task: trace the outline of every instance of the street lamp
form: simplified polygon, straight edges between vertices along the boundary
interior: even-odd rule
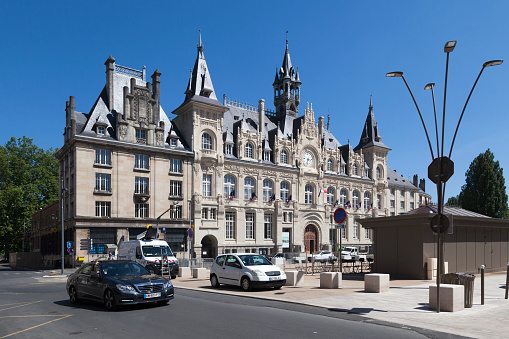
[[[192,209],[192,199],[188,199],[189,207],[189,229],[191,233],[192,236],[196,236],[193,234],[192,227],[192,213],[191,215]],[[190,269],[192,267],[191,262],[192,264],[192,237],[189,237],[189,265]],[[189,235],[189,232],[188,233]]]
[[[64,181],[62,178],[61,185],[61,239],[61,275],[64,275],[64,261],[65,241],[65,235],[64,230],[65,232],[64,225],[64,194],[67,190],[67,188],[64,188]]]
[[[420,117],[426,136],[430,150],[432,161],[428,168],[428,178],[437,185],[437,193],[438,197],[437,208],[437,214],[431,221],[430,225],[433,231],[437,233],[437,259],[438,263],[437,272],[437,312],[440,313],[440,280],[444,265],[443,262],[443,248],[441,234],[446,231],[449,226],[449,221],[446,215],[443,214],[443,201],[445,194],[445,185],[448,180],[454,173],[454,164],[450,159],[456,136],[465,110],[475,87],[483,71],[487,67],[494,66],[502,64],[503,60],[494,60],[485,62],[468,96],[459,119],[454,135],[448,157],[444,157],[444,139],[445,117],[447,86],[449,57],[449,53],[453,51],[456,45],[456,41],[448,41],[444,47],[444,53],[447,53],[444,89],[444,95],[442,125],[441,145],[440,149],[434,92],[435,83],[428,83],[423,90],[431,90],[433,101],[437,146],[437,157],[435,158],[427,130],[419,108],[411,90],[401,71],[387,73],[385,77],[398,77],[402,78],[412,98]]]

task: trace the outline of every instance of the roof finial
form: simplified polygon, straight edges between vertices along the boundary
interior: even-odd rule
[[[373,107],[372,102],[372,94],[370,94],[370,103],[369,107],[372,108]]]
[[[202,47],[201,33],[201,29],[199,29],[199,42],[198,47]]]
[[[286,32],[286,49],[288,49],[288,29]]]

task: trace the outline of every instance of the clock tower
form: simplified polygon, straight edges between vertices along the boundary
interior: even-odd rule
[[[276,110],[276,115],[278,119],[281,119],[288,115],[296,118],[298,114],[298,108],[300,101],[300,90],[301,82],[299,78],[298,68],[296,71],[292,65],[288,48],[288,40],[286,40],[286,48],[282,66],[279,70],[276,70],[275,79],[273,84],[274,92],[274,103]]]

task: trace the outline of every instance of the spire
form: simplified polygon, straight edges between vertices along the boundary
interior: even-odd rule
[[[194,67],[192,71],[191,76],[186,92],[186,100],[194,96],[199,96],[206,97],[217,100],[214,90],[212,82],[207,65],[204,55],[204,47],[202,43],[201,34],[201,30],[199,30],[199,42],[197,46],[197,56]]]
[[[288,45],[288,40],[286,38],[285,52],[282,65],[276,73],[275,79],[273,84],[274,90],[274,105],[276,109],[276,118],[281,119],[288,115],[296,118],[298,114],[298,107],[300,103],[300,88],[301,84],[297,69],[297,73],[292,65]]]
[[[379,131],[375,117],[373,112],[372,95],[370,95],[370,101],[368,113],[364,127],[361,136],[359,143],[354,150],[358,150],[369,147],[377,146],[385,148],[389,148],[382,142],[382,137],[380,136]]]
[[[288,46],[288,40],[286,40],[286,46],[285,55],[283,60],[283,64],[281,68],[282,74],[282,78],[287,77],[293,78],[294,72],[293,65],[292,67]]]

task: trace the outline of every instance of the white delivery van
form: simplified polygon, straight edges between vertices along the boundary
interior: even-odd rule
[[[173,254],[167,242],[162,240],[149,239],[151,240],[143,240],[123,241],[119,243],[117,259],[122,260],[132,260],[137,262],[149,270],[151,270],[157,274],[166,273],[170,272],[171,279],[176,278],[179,270],[179,263]]]

